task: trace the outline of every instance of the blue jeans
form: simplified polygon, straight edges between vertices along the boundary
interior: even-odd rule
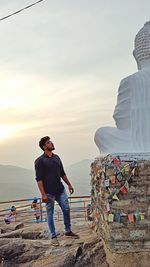
[[[70,215],[70,211],[68,199],[67,194],[65,188],[62,193],[57,197],[54,196],[50,194],[47,194],[48,200],[48,202],[46,204],[47,222],[49,229],[51,233],[51,237],[53,238],[56,237],[56,234],[54,222],[54,204],[55,200],[56,200],[60,207],[63,213],[64,224],[65,226],[65,231],[66,233],[71,231]]]

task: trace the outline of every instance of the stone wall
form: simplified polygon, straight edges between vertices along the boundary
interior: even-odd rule
[[[92,200],[93,228],[102,236],[106,250],[106,254],[111,258],[110,254],[115,255],[119,253],[124,254],[132,254],[132,259],[135,255],[137,259],[136,253],[146,253],[144,265],[140,265],[139,260],[136,262],[137,266],[149,266],[145,264],[150,261],[150,160],[122,160],[118,157],[114,157],[111,155],[107,156],[102,158],[98,158],[91,164],[91,184],[92,188],[91,192]],[[110,261],[110,266],[119,266],[120,263],[113,264],[115,256],[114,255],[111,263]],[[121,265],[124,266],[131,266],[130,264],[128,265]]]

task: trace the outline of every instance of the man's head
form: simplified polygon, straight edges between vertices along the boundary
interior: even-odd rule
[[[47,151],[51,151],[55,149],[54,146],[54,144],[50,141],[50,137],[49,136],[45,136],[41,138],[39,142],[39,144],[40,148],[44,151],[49,150]]]
[[[34,198],[33,203],[37,203],[37,200],[38,199]]]
[[[13,205],[11,208],[11,211],[15,211],[16,209],[15,205],[14,207]]]

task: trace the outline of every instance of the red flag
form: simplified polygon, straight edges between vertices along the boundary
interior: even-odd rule
[[[123,193],[127,193],[127,190],[125,186],[122,186],[120,189],[121,192]]]
[[[115,184],[115,176],[110,176],[110,180],[112,184]]]
[[[128,214],[128,218],[129,222],[134,222],[134,215],[132,214]]]
[[[118,158],[114,158],[113,161],[114,164],[116,165],[120,164],[118,163],[120,162]]]

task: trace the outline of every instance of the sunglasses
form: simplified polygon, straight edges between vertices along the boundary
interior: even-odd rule
[[[46,145],[52,143],[50,140],[48,141],[43,145]]]

